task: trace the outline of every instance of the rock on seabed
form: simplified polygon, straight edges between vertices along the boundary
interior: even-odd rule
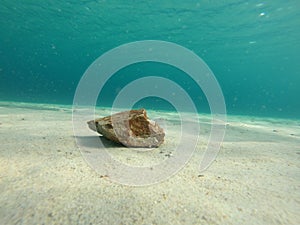
[[[145,109],[139,109],[135,110],[126,111],[114,114],[110,116],[105,117],[93,120],[87,122],[90,129],[95,131],[104,136],[104,137],[117,143],[120,143],[128,147],[146,147],[144,148],[159,147],[164,141],[165,132],[155,121],[151,121],[148,117]]]

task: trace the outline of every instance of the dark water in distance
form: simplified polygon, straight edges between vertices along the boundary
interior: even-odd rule
[[[228,113],[277,117],[300,118],[300,0],[285,1],[281,0],[257,1],[232,0],[224,1],[128,1],[72,0],[61,1],[55,0],[33,1],[2,0],[0,6],[0,100],[48,103],[72,104],[75,89],[82,75],[89,65],[104,52],[125,43],[142,40],[162,40],[177,43],[193,51],[205,61],[214,73],[222,88],[226,102]],[[104,87],[101,93],[105,105],[110,105],[116,95],[126,83],[143,75],[138,70],[146,73],[154,72],[171,79],[175,79],[190,95],[195,102],[200,105],[200,111],[208,111],[207,103],[199,87],[176,69],[153,63],[145,63],[145,65],[132,65],[115,74]],[[157,108],[162,107],[168,108],[168,104],[161,99],[145,99],[136,105]]]

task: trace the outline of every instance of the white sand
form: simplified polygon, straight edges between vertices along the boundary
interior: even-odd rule
[[[200,144],[192,159],[184,169],[166,181],[153,185],[142,187],[125,186],[114,183],[94,171],[83,158],[73,136],[71,108],[57,106],[10,103],[0,102],[0,224],[300,224],[300,169],[300,121],[279,119],[229,116],[225,139],[218,157],[211,167],[199,176],[198,168],[209,132],[208,115],[202,115]],[[151,163],[160,162],[173,149],[177,133],[171,126],[177,123],[175,119],[169,121],[166,143],[157,150],[138,157],[136,152],[122,148],[110,148],[113,155],[121,161],[138,165],[141,162]],[[170,118],[174,115],[164,115]]]

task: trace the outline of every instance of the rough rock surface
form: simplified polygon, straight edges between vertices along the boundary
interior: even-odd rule
[[[101,134],[105,137],[115,142],[120,143],[128,147],[158,147],[163,143],[165,134],[163,129],[155,122],[148,119],[145,109],[140,109],[138,110],[134,110],[126,111],[118,113],[102,118],[88,121],[89,128]]]

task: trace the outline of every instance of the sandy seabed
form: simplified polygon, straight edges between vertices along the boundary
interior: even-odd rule
[[[122,185],[111,181],[105,174],[100,174],[88,165],[76,143],[73,132],[71,108],[66,106],[43,105],[7,102],[0,102],[0,224],[160,224],[300,224],[300,120],[294,120],[237,116],[228,116],[225,138],[217,158],[209,168],[200,174],[198,170],[199,164],[206,147],[210,127],[208,115],[200,115],[201,132],[195,153],[185,167],[172,177],[160,183],[139,187]],[[142,162],[151,163],[159,162],[167,157],[171,157],[177,140],[179,122],[175,113],[161,112],[155,112],[151,114],[163,116],[169,124],[165,142],[160,148],[153,151],[136,153],[121,146],[111,144],[109,150],[112,155],[125,163],[137,165]],[[107,110],[103,109],[99,114],[107,114]]]

